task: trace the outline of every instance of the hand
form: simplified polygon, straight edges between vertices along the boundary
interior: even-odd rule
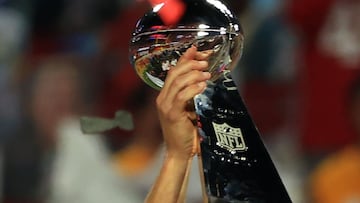
[[[206,89],[206,80],[210,79],[210,73],[203,71],[208,69],[208,63],[206,60],[210,54],[197,51],[196,47],[192,46],[182,55],[177,64],[177,65],[169,70],[163,87],[156,100],[159,117],[162,128],[164,140],[166,144],[168,156],[177,157],[183,159],[188,159],[198,152],[198,147],[197,128],[193,125],[192,119],[196,118],[195,112],[189,111],[186,107],[189,101],[192,101],[193,97]]]

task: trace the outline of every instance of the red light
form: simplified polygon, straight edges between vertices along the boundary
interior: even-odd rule
[[[172,25],[177,24],[177,23],[184,13],[185,11],[185,7],[184,3],[180,0],[149,0],[152,6],[159,5],[157,4],[164,3],[163,7],[160,9],[159,14],[159,15],[164,23],[167,25]]]

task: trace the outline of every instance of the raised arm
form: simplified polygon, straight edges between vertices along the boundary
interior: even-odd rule
[[[210,79],[210,74],[202,71],[207,70],[208,64],[206,60],[207,54],[198,52],[195,47],[190,47],[179,60],[176,66],[169,70],[164,86],[161,91],[156,100],[160,123],[162,127],[163,136],[166,146],[166,156],[162,168],[158,177],[148,195],[145,202],[149,203],[168,202],[184,202],[187,185],[188,174],[193,156],[198,152],[198,144],[197,129],[192,122],[196,117],[195,113],[187,108],[188,102],[196,95],[202,92],[206,86],[206,80]]]

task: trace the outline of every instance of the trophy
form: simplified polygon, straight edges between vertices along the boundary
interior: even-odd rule
[[[207,86],[204,92],[194,97],[193,101],[198,119],[198,133],[200,141],[200,156],[201,174],[203,178],[204,202],[275,203],[289,203],[291,200],[275,167],[265,147],[257,129],[248,112],[245,105],[231,76],[231,72],[236,65],[242,53],[244,37],[241,26],[236,16],[225,4],[218,0],[184,0],[185,10],[176,23],[170,24],[164,23],[159,13],[166,2],[155,7],[139,20],[133,33],[130,43],[130,60],[140,78],[150,86],[158,90],[162,88],[168,70],[175,65],[182,54],[192,46],[196,46],[198,51],[210,51],[209,64],[208,70],[211,74],[211,79],[207,81]]]

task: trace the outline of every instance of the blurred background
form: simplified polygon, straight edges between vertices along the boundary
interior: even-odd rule
[[[148,87],[137,77],[128,60],[128,43],[136,22],[151,6],[146,0],[0,0],[0,201],[6,203],[34,203],[57,202],[61,203],[104,202],[142,202],[146,194],[158,173],[163,153],[162,139],[154,102],[157,92]],[[245,33],[244,55],[233,74],[239,85],[240,91],[287,188],[294,203],[320,202],[329,203],[356,203],[360,201],[360,89],[360,0],[224,0],[226,4],[237,13]],[[79,118],[86,115],[113,118],[116,110],[125,109],[133,114],[135,126],[133,131],[110,130],[98,135],[85,135],[80,131]],[[188,202],[201,203],[201,190],[195,166],[188,194]]]

